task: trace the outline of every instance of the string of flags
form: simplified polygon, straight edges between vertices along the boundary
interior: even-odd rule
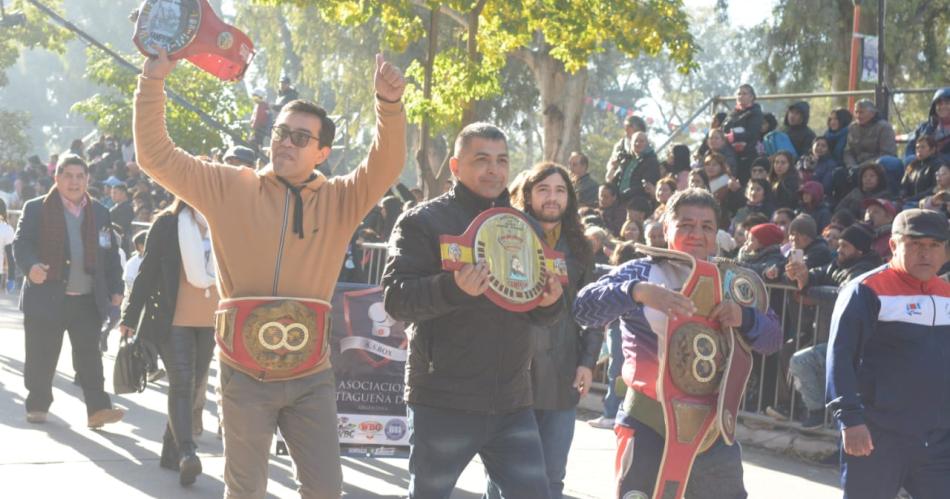
[[[587,96],[585,99],[585,104],[603,112],[610,113],[622,119],[635,114],[635,109],[616,105],[604,99]],[[692,124],[688,128],[690,133],[694,133],[701,131],[705,134],[709,130],[706,128],[701,129]],[[667,122],[666,127],[671,133],[682,125]],[[646,117],[645,120],[648,125],[652,126],[655,121],[653,117]]]

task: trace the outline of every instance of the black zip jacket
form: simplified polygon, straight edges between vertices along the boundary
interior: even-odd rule
[[[558,318],[563,307],[563,301],[525,313],[510,312],[495,305],[484,296],[472,297],[457,287],[452,272],[442,271],[439,235],[461,235],[479,214],[490,207],[510,207],[507,191],[493,201],[480,197],[458,182],[451,191],[404,213],[396,223],[389,244],[389,255],[383,277],[385,309],[393,318],[409,323],[409,356],[406,367],[406,402],[412,404],[490,414],[505,414],[532,406],[533,402],[529,369],[533,352],[532,324],[552,324]]]

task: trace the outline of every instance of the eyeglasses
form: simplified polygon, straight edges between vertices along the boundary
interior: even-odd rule
[[[281,142],[289,136],[293,145],[299,148],[303,148],[306,147],[311,139],[319,141],[319,139],[308,132],[303,130],[292,130],[286,126],[280,125],[272,127],[272,140],[276,140],[277,142]]]

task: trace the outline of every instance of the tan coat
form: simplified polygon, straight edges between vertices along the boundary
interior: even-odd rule
[[[222,299],[256,296],[285,296],[330,301],[351,236],[360,222],[398,178],[406,157],[406,119],[402,104],[376,101],[377,135],[366,160],[352,173],[330,179],[319,174],[302,189],[304,238],[300,240],[292,229],[294,199],[287,187],[280,183],[270,166],[260,171],[201,161],[175,146],[168,136],[164,121],[165,101],[163,81],[139,76],[133,120],[136,157],[141,168],[158,183],[202,213],[208,219],[218,270],[218,285]],[[330,367],[328,362],[314,371]]]

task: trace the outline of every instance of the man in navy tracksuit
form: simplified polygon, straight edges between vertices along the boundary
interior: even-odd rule
[[[932,211],[913,209],[900,213],[893,223],[889,244],[894,256],[890,263],[852,281],[842,289],[835,306],[827,357],[827,391],[828,405],[842,429],[841,480],[845,499],[893,499],[902,486],[916,499],[950,498],[950,283],[937,277],[937,273],[946,260],[946,245],[950,232],[946,216]]]

